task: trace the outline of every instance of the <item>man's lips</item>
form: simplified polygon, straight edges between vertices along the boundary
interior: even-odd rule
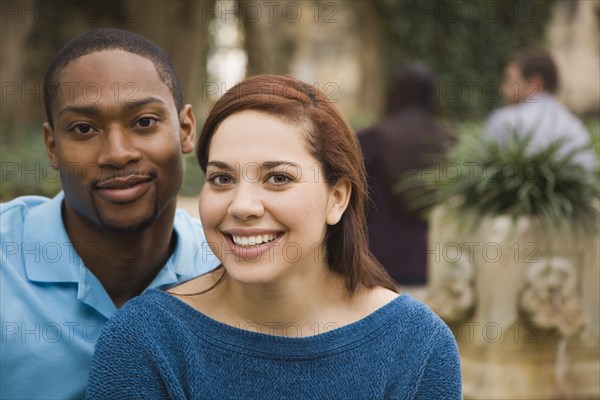
[[[151,175],[130,175],[126,176],[122,176],[110,178],[104,180],[94,185],[95,189],[121,189],[128,188],[137,184],[150,181],[155,178]]]
[[[136,200],[145,194],[150,189],[155,178],[150,175],[128,175],[130,176],[125,176],[110,178],[102,181],[94,185],[94,188],[101,198],[112,203],[128,203]]]

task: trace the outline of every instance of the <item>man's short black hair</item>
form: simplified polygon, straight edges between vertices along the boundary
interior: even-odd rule
[[[513,61],[518,67],[524,79],[531,79],[536,73],[540,76],[544,85],[544,90],[551,93],[555,93],[557,91],[559,82],[558,71],[555,63],[552,57],[548,52],[536,50],[528,50],[518,54],[513,60]]]
[[[78,58],[95,52],[107,50],[121,50],[144,57],[152,62],[161,80],[171,91],[178,113],[183,107],[183,96],[179,80],[173,64],[168,55],[158,46],[143,36],[132,32],[113,28],[100,28],[85,33],[66,43],[57,53],[47,69],[44,81],[44,102],[48,123],[53,126],[51,107],[59,92],[58,81],[59,74],[69,63]]]

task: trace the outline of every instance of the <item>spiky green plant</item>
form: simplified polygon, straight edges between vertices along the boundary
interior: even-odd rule
[[[403,192],[410,195],[414,208],[423,210],[438,204],[452,204],[451,212],[459,213],[463,223],[474,228],[483,217],[509,215],[516,219],[522,216],[537,217],[546,229],[554,229],[565,223],[580,224],[587,228],[596,229],[598,217],[599,188],[598,183],[598,171],[591,173],[573,161],[574,156],[584,149],[576,149],[565,154],[560,151],[564,140],[557,140],[546,147],[535,151],[528,150],[533,135],[519,135],[514,131],[506,141],[500,142],[487,136],[472,132],[463,134],[444,162],[445,167],[437,170],[452,170],[454,174],[439,174],[437,179],[428,181],[417,174],[396,184],[393,189],[397,193]]]

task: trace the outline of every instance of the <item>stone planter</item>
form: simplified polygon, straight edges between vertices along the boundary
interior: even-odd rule
[[[523,218],[516,221],[504,216],[482,220],[476,231],[468,233],[458,228],[459,221],[439,207],[433,211],[430,223],[429,250],[429,276],[427,302],[451,327],[459,344],[463,374],[463,390],[466,399],[600,399],[600,252],[598,235],[567,227],[552,233],[545,231],[535,219]]]

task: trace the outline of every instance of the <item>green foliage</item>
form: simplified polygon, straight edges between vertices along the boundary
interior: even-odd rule
[[[513,0],[382,0],[375,3],[381,17],[385,48],[385,72],[389,79],[402,64],[417,60],[427,62],[436,72],[439,83],[438,90],[440,99],[446,112],[452,119],[481,118],[497,105],[501,95],[499,86],[506,61],[518,51],[527,48],[543,46],[543,37],[555,0],[531,0],[527,1]]]
[[[537,217],[547,229],[553,229],[566,222],[578,224],[594,229],[598,216],[598,202],[600,195],[598,184],[598,171],[592,174],[581,166],[573,162],[573,157],[582,149],[576,149],[566,154],[559,152],[564,142],[559,139],[545,148],[534,151],[528,150],[532,135],[520,136],[515,132],[503,143],[477,132],[464,133],[455,147],[448,155],[447,165],[456,169],[459,173],[442,175],[442,179],[427,182],[411,179],[396,185],[395,191],[404,191],[418,186],[425,187],[413,201],[420,208],[445,203],[454,205],[452,211],[460,215],[467,226],[475,227],[484,216],[509,215],[516,219],[522,216]]]
[[[595,118],[587,117],[589,118],[584,119],[584,123],[589,132],[591,136],[591,145],[595,153],[600,160],[600,116],[597,115]]]
[[[184,155],[184,167],[185,167],[183,180],[182,187],[179,194],[184,196],[197,197],[199,193],[204,182],[204,177],[202,172],[198,164],[195,153],[193,153]]]
[[[37,129],[24,129],[19,131],[16,137],[21,138],[17,143],[7,143],[8,139],[4,132],[0,137],[0,163],[1,167],[0,180],[0,201],[7,201],[15,197],[23,195],[31,195],[54,196],[60,189],[60,181],[58,173],[51,168],[46,154],[41,132],[41,127]]]

